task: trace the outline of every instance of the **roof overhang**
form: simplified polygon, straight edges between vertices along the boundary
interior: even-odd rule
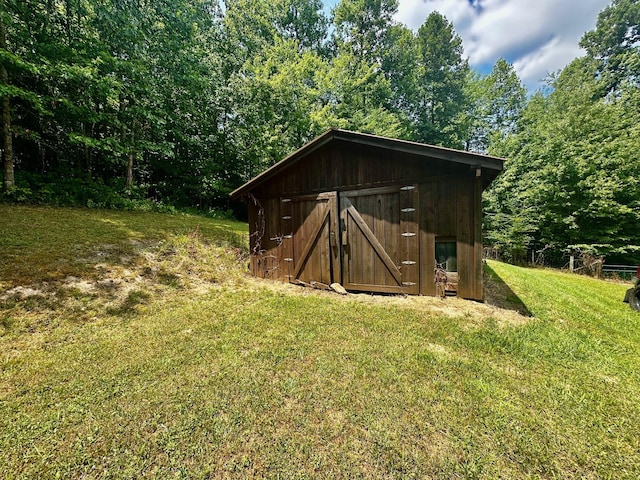
[[[314,151],[333,141],[342,141],[357,145],[367,146],[429,158],[437,159],[481,169],[492,172],[494,177],[503,169],[504,159],[496,157],[409,141],[390,138],[338,129],[331,129],[314,139],[229,194],[233,198],[237,198],[250,191],[281,171],[287,168]]]

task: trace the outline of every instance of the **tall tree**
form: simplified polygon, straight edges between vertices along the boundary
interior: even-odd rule
[[[559,257],[567,249],[578,248],[628,261],[640,251],[640,188],[634,172],[640,169],[640,161],[630,145],[640,144],[640,109],[636,108],[637,91],[624,93],[620,102],[597,98],[601,87],[597,74],[598,63],[589,57],[575,60],[552,82],[553,92],[546,98],[540,95],[534,97],[524,111],[516,132],[496,143],[491,152],[508,158],[504,174],[498,178],[486,195],[489,214],[487,218],[487,239],[513,257],[518,250],[549,248]]]
[[[11,190],[15,184],[15,150],[21,146],[21,140],[39,136],[28,128],[26,118],[31,116],[42,118],[45,113],[41,96],[43,64],[41,49],[38,40],[40,36],[40,26],[44,23],[46,18],[40,5],[32,0],[17,1],[13,0],[2,0],[0,11],[0,96],[2,100],[2,142],[3,164],[3,190]],[[60,44],[52,40],[47,47],[53,49]]]
[[[341,48],[347,48],[351,53],[369,63],[381,63],[384,56],[385,48],[387,44],[386,40],[390,27],[394,24],[393,17],[397,11],[398,5],[398,0],[341,0],[333,11],[333,20],[337,42]]]
[[[2,136],[3,170],[4,174],[3,181],[3,189],[6,193],[13,188],[15,183],[14,174],[13,145],[11,127],[11,109],[9,91],[2,91]],[[7,51],[6,32],[6,21],[5,14],[6,10],[3,1],[0,11],[0,54],[3,60],[0,65],[0,87],[4,90],[8,89],[9,83],[8,72],[4,60]]]
[[[415,90],[416,99],[413,106],[412,119],[415,125],[415,137],[418,141],[451,147],[461,147],[464,135],[460,121],[460,115],[463,111],[465,104],[464,88],[469,68],[467,60],[462,58],[463,52],[462,41],[455,32],[451,23],[439,13],[433,12],[428,17],[423,25],[419,28],[417,36],[418,52],[418,65]]]
[[[388,29],[386,36],[386,44],[381,64],[382,71],[389,84],[391,91],[389,101],[390,109],[400,117],[405,124],[406,135],[410,135],[409,117],[412,110],[412,103],[415,99],[414,90],[416,83],[416,64],[417,50],[415,37],[412,31],[403,25],[391,25]]]
[[[624,84],[640,88],[640,0],[613,0],[599,15],[595,29],[585,34],[581,40],[580,46],[586,49],[590,57],[598,61],[599,65],[599,73],[605,93],[615,92]]]
[[[328,20],[323,11],[323,4],[321,0],[277,0],[271,4],[276,11],[276,28],[280,36],[284,38],[296,41],[300,51],[313,51],[318,53],[324,51],[324,45],[327,40],[328,29]]]
[[[526,89],[521,82],[512,64],[508,63],[504,58],[500,58],[496,63],[486,79],[485,95],[486,100],[485,113],[489,129],[489,136],[497,136],[496,140],[502,138],[515,131],[517,121],[526,103]]]
[[[315,116],[317,121],[328,126],[335,126],[390,136],[405,136],[405,124],[398,110],[394,111],[391,78],[384,69],[385,65],[389,66],[390,34],[396,27],[393,17],[397,10],[397,0],[342,0],[333,11],[335,29],[334,38],[337,53],[331,61],[331,67],[326,77],[325,88],[326,93],[321,110]]]
[[[381,72],[378,65],[369,63],[346,50],[333,59],[321,87],[321,108],[312,114],[315,123],[325,128],[336,127],[393,137],[404,137],[404,123],[400,116],[387,107],[391,93],[389,82]]]
[[[485,153],[490,149],[492,145],[515,131],[518,119],[526,103],[526,91],[512,65],[505,60],[501,58],[495,64],[490,74],[486,76],[476,73],[470,74],[465,87],[466,107],[463,119],[466,134],[464,140],[465,149]]]

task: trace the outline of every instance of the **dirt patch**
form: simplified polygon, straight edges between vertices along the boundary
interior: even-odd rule
[[[524,324],[530,321],[531,317],[523,314],[516,310],[502,307],[489,302],[498,302],[491,297],[484,303],[451,297],[439,298],[429,296],[407,295],[376,295],[364,293],[350,293],[346,296],[333,292],[280,282],[255,278],[248,278],[248,285],[253,284],[255,289],[262,289],[295,295],[311,295],[331,297],[335,301],[354,301],[376,305],[390,306],[421,311],[436,316],[443,316],[455,319],[464,319],[466,324],[478,324],[490,318],[496,321],[499,326],[515,326]]]
[[[165,298],[172,298],[176,291],[184,291],[192,295],[205,294],[217,285],[230,284],[242,278],[239,264],[244,262],[243,252],[207,244],[197,235],[182,235],[165,241],[152,243],[132,242],[134,255],[122,255],[122,248],[115,245],[100,245],[83,258],[77,256],[75,260],[87,266],[82,274],[69,275],[59,280],[44,281],[28,285],[15,286],[0,292],[0,335],[10,331],[26,331],[32,333],[48,328],[56,322],[65,321],[93,321],[107,315],[125,316],[136,315],[142,305]]]
[[[18,299],[23,299],[31,297],[39,296],[43,296],[47,293],[43,290],[43,286],[18,286],[13,288],[6,291],[0,295],[0,301],[5,301],[12,297]]]

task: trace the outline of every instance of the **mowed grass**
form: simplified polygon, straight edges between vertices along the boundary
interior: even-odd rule
[[[242,276],[247,259],[234,242],[247,226],[194,217],[70,210],[1,208],[0,228],[15,240],[33,235],[6,221],[6,214],[54,218],[58,232],[41,261],[26,264],[20,278],[24,285],[56,282],[45,270],[77,246],[72,232],[86,227],[81,256],[92,260],[92,252],[109,252],[108,244],[128,251],[131,238],[140,243],[125,268],[142,272],[134,291],[120,300],[102,290],[49,289],[46,295],[4,299],[0,311],[6,321],[0,339],[0,478],[638,478],[640,474],[640,316],[621,302],[626,286],[542,269],[524,269],[490,261],[487,272],[494,282],[505,281],[512,303],[523,303],[532,318],[497,309],[478,310],[472,302],[356,296],[343,297],[291,287],[283,288]],[[103,264],[86,262],[69,274],[101,282]],[[2,247],[11,254],[38,251],[38,242]],[[122,223],[110,230],[94,217],[113,215]],[[224,275],[212,275],[212,260],[224,265]],[[191,272],[192,280],[176,275],[183,267]],[[119,255],[104,255],[116,266]]]

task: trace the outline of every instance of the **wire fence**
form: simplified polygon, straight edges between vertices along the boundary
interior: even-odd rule
[[[602,276],[608,277],[619,278],[625,280],[631,279],[635,277],[639,267],[638,265],[612,265],[604,264],[602,270]]]
[[[511,257],[507,258],[496,248],[488,247],[483,249],[483,258],[493,260],[503,261],[508,263],[531,266],[551,268],[603,278],[611,278],[623,280],[629,280],[634,278],[638,271],[639,265],[623,265],[605,264],[603,257],[587,255],[579,255],[559,254],[556,252],[548,252],[544,249],[535,251],[534,249],[522,254],[516,258]]]

